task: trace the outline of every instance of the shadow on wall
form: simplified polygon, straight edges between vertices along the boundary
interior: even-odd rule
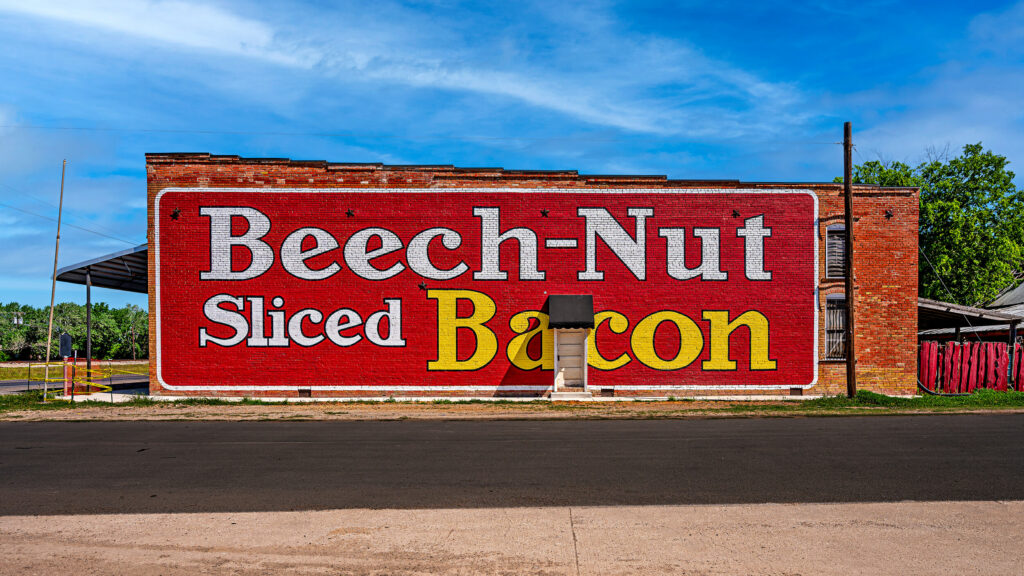
[[[509,361],[508,367],[494,395],[507,397],[522,396],[542,396],[547,391],[524,391],[513,389],[519,386],[553,386],[553,359],[554,351],[552,333],[546,324],[550,309],[546,296],[539,310],[540,314],[536,314],[531,310],[519,313],[510,320],[510,328],[519,334],[512,339],[508,347],[508,358],[500,361]]]

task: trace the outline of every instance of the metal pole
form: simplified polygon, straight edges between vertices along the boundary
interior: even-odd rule
[[[87,325],[86,344],[86,356],[87,378],[91,378],[92,373],[91,368],[92,353],[91,330],[91,267],[86,267],[86,321]]]
[[[856,380],[856,356],[854,323],[855,315],[854,252],[854,228],[852,182],[852,125],[848,121],[844,125],[844,186],[845,208],[845,260],[846,270],[845,278],[846,312],[846,348],[847,396],[852,399],[856,394],[857,389]]]
[[[48,376],[52,336],[53,314],[55,295],[55,288],[59,248],[61,222],[62,214],[62,206],[66,165],[67,162],[65,158],[62,165],[62,173],[60,191],[60,197],[58,209],[58,216],[54,263],[51,290],[51,300],[49,314],[46,355],[46,363],[44,367],[44,392],[43,399],[45,402],[48,389]]]

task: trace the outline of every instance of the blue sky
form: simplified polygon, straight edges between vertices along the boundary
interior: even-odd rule
[[[55,223],[40,216],[55,218],[62,158],[69,159],[64,222],[87,229],[67,228],[62,233],[61,266],[145,242],[145,152],[190,151],[350,162],[429,163],[532,169],[573,169],[594,173],[652,173],[677,178],[737,178],[749,180],[822,181],[840,174],[842,121],[854,122],[857,162],[875,159],[920,162],[929,148],[942,149],[980,141],[1015,164],[1024,158],[1024,3],[976,2],[769,2],[426,2],[275,2],[116,0],[0,1],[0,302],[48,303]],[[95,300],[145,305],[145,296],[97,289]],[[58,286],[58,300],[85,301],[82,287]]]

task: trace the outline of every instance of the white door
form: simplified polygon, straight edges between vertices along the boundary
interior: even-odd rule
[[[556,346],[556,359],[555,390],[574,389],[583,390],[585,377],[586,361],[587,331],[583,329],[558,329],[555,336]]]

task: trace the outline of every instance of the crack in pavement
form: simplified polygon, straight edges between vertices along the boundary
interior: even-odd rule
[[[569,513],[570,525],[572,534],[574,550],[575,562],[576,576],[580,576],[579,556],[578,547],[578,542],[574,524],[572,509],[573,508],[569,507]]]

